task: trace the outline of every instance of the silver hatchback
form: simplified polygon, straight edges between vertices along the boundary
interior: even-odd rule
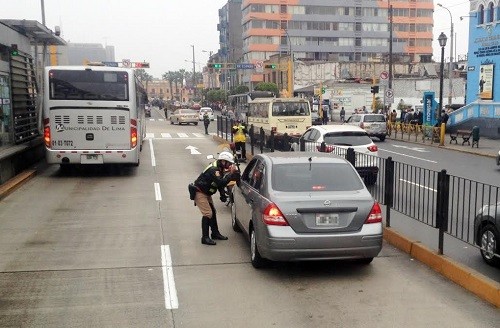
[[[243,171],[240,184],[233,189],[234,202],[231,209],[232,225],[235,231],[244,233],[249,240],[252,265],[257,268],[264,266],[268,260],[279,261],[325,260],[334,259],[356,259],[363,263],[369,263],[380,253],[382,246],[382,215],[380,207],[371,195],[353,166],[343,158],[334,155],[322,153],[301,152],[299,153],[270,153],[256,155]]]

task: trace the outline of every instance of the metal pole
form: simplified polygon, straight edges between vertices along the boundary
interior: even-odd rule
[[[452,91],[453,87],[452,78],[453,57],[454,41],[454,29],[453,20],[451,12],[448,8],[444,6],[440,3],[436,4],[442,8],[448,11],[448,12],[450,16],[451,27],[450,44],[450,57],[448,65],[449,90],[448,95],[448,105],[451,105],[452,101]]]
[[[443,97],[443,93],[444,69],[444,46],[442,46],[441,49],[441,54],[440,73],[440,84],[439,101],[439,105],[437,113],[437,117],[438,119],[440,114],[441,115]]]
[[[193,98],[197,97],[196,96],[196,87],[197,89],[196,83],[196,79],[195,62],[195,46],[193,45],[191,45],[192,49],[193,65],[193,79],[192,77],[193,83]]]
[[[453,76],[453,59],[454,39],[454,31],[453,20],[451,19],[451,35],[450,52],[449,73],[449,84],[448,105],[451,106],[452,102],[452,96],[453,84],[452,80]],[[450,12],[450,17],[451,17],[451,13]]]
[[[294,78],[293,55],[292,51],[291,42],[287,29],[284,29],[288,41],[289,47],[288,69],[287,76],[288,74],[288,96],[293,98],[294,94]]]
[[[389,36],[389,68],[388,87],[390,89],[392,89],[393,68],[393,8],[389,0],[389,23],[390,21],[389,28],[390,31]]]

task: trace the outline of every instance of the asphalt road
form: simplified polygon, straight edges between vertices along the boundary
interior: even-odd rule
[[[249,262],[249,246],[245,238],[231,230],[229,209],[216,200],[221,231],[230,237],[213,247],[200,244],[200,213],[188,198],[187,186],[209,162],[205,155],[217,153],[217,144],[209,137],[202,134],[202,126],[171,126],[168,122],[156,120],[149,122],[148,132],[150,137],[144,145],[140,168],[86,167],[63,174],[56,166],[40,167],[38,175],[1,201],[0,212],[0,327],[330,327],[499,327],[500,319],[497,309],[386,243],[382,252],[369,266],[342,261],[311,263],[277,263],[265,270],[255,270]]]

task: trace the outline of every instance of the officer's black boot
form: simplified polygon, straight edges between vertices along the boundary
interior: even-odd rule
[[[210,219],[208,217],[204,216],[202,218],[202,234],[201,243],[207,245],[216,245],[216,242],[212,240],[209,236]]]
[[[220,233],[218,229],[217,219],[216,215],[212,215],[214,216],[209,220],[212,233],[211,235],[212,239],[221,240],[228,240],[228,237],[225,236]]]

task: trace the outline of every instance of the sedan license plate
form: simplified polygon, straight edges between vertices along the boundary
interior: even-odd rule
[[[320,213],[316,214],[316,225],[319,226],[338,226],[339,224],[339,215],[335,213]]]

